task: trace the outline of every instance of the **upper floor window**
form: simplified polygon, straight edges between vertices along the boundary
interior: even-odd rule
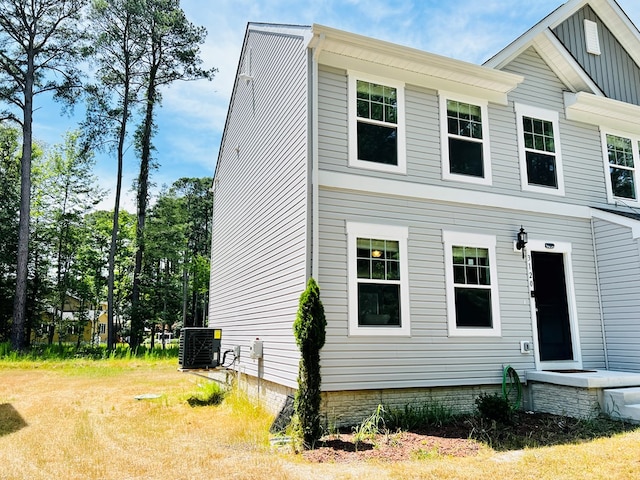
[[[554,194],[559,195],[564,195],[564,186],[561,151],[560,149],[558,113],[516,103],[517,127],[518,131],[521,177],[523,190]]]
[[[623,199],[634,202],[638,201],[638,190],[636,175],[636,166],[638,162],[640,143],[640,139],[625,135],[618,135],[609,133],[605,133],[603,142],[605,151],[605,158],[609,173],[609,178],[607,184],[607,190],[610,203],[618,199]]]
[[[409,319],[407,243],[408,231],[407,227],[396,227],[348,222],[347,227],[348,243],[349,281],[349,333],[353,335],[410,335]]]
[[[497,281],[495,246],[496,241],[494,236],[443,231],[443,240],[445,251],[445,266],[449,335],[484,336],[501,336]]]
[[[442,138],[443,178],[483,184],[491,184],[491,171],[487,117],[487,102],[482,100],[452,96],[440,91],[440,103]]]
[[[349,165],[368,169],[398,173],[406,173],[406,153],[404,127],[404,84],[393,81],[373,78],[354,73],[349,73],[349,123],[350,127],[349,142]]]

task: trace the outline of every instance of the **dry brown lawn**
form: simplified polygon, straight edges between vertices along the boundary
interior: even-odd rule
[[[312,463],[288,450],[275,451],[270,445],[268,429],[272,419],[260,409],[252,406],[236,395],[217,407],[190,407],[185,400],[197,389],[198,377],[177,371],[175,360],[149,361],[115,361],[50,363],[0,363],[0,480],[77,479],[305,479],[511,479],[640,479],[640,430],[614,437],[576,445],[500,453],[483,446],[476,455],[467,458],[425,453],[410,461],[392,462],[376,460],[365,460],[348,463]],[[140,394],[160,394],[160,398],[153,400],[135,400]]]

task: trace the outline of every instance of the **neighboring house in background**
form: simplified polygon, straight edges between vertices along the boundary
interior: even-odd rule
[[[505,365],[512,365],[528,385],[527,408],[586,416],[604,387],[640,386],[640,187],[637,169],[640,164],[640,34],[614,0],[570,0],[481,66],[321,26],[248,24],[215,173],[210,306],[210,325],[222,329],[223,349],[242,346],[239,370],[274,410],[296,388],[299,355],[292,332],[299,297],[309,276],[318,279],[327,319],[327,338],[321,353],[323,410],[338,423],[358,421],[379,403],[402,405],[431,398],[470,408],[479,392],[499,388]],[[249,359],[250,341],[263,339],[263,358]],[[524,249],[515,248],[521,227],[529,235]]]
[[[42,316],[43,323],[39,327],[36,332],[32,332],[31,342],[48,341],[50,329],[54,328],[52,342],[57,344],[61,339],[63,342],[74,343],[78,342],[78,334],[82,335],[79,342],[99,344],[107,341],[107,302],[101,303],[97,310],[92,307],[83,309],[80,300],[72,296],[68,295],[65,300],[64,309],[62,316],[62,340],[60,337],[60,329],[59,318],[54,320],[53,316],[61,314],[52,308]],[[86,318],[84,325],[79,333],[78,321],[82,312]]]

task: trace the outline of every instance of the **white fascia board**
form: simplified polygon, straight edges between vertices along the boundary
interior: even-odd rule
[[[639,66],[640,64],[640,33],[637,28],[621,8],[616,1],[606,0],[592,0],[588,2],[592,8],[604,24],[609,28],[626,51]]]
[[[616,2],[611,0],[570,0],[550,14],[505,48],[484,63],[488,67],[501,69],[532,45],[536,37],[546,30],[552,30],[586,5],[589,4],[596,14],[613,33],[635,62],[640,65],[640,32]]]
[[[319,170],[319,186],[323,188],[397,197],[477,206],[535,213],[587,219],[591,218],[591,207],[582,206],[554,201],[542,200],[469,190],[465,190],[462,196],[460,188],[452,187],[446,187],[389,179],[369,177],[360,175]]]
[[[312,28],[314,36],[309,46],[316,50],[316,57],[320,63],[344,69],[358,70],[367,73],[396,78],[421,86],[441,90],[475,92],[472,94],[507,105],[506,96],[524,80],[522,76],[492,69],[466,62],[449,58],[408,47],[314,24]]]
[[[572,15],[590,1],[588,0],[571,0],[559,7],[502,50],[485,62],[484,65],[491,68],[501,69],[512,61],[533,44],[534,39],[543,32],[554,28]]]
[[[280,24],[260,23],[252,22],[248,24],[248,30],[279,35],[297,36],[303,38],[306,46],[308,44],[313,36],[311,26],[305,25],[294,25]]]
[[[567,119],[626,132],[636,135],[640,135],[640,123],[637,122],[640,117],[640,106],[635,105],[620,101],[583,92],[574,93],[570,92],[564,92],[565,111]]]
[[[600,219],[611,223],[629,228],[631,230],[633,239],[637,239],[640,238],[640,221],[627,217],[596,209],[592,209],[592,218]]]
[[[541,57],[560,79],[572,92],[587,91],[599,96],[605,96],[601,90],[550,30],[546,29],[532,41],[532,45]]]

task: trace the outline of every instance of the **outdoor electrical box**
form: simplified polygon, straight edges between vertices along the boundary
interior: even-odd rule
[[[220,365],[220,357],[222,329],[195,327],[186,327],[181,330],[179,346],[179,366],[183,369],[204,369],[215,368]]]
[[[533,342],[529,341],[521,341],[520,344],[520,350],[522,354],[529,354],[533,353],[534,345],[533,347]]]
[[[256,339],[251,342],[250,349],[250,358],[255,359],[261,359],[263,356],[263,341],[259,339]]]

